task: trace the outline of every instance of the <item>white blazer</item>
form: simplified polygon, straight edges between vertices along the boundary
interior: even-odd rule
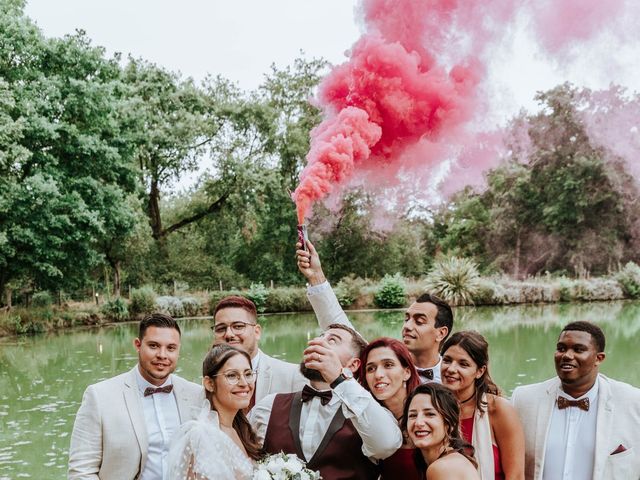
[[[137,366],[128,372],[89,386],[85,392],[74,425],[70,443],[68,479],[73,480],[96,479],[109,480],[129,480],[137,478],[144,467],[147,457],[148,441],[142,402],[139,394],[135,370]],[[172,381],[181,423],[196,417],[204,401],[204,388],[172,374]]]
[[[593,480],[625,479],[632,480],[640,479],[640,390],[628,384],[614,380],[600,374],[599,379],[595,456]],[[512,397],[512,401],[520,417],[525,432],[525,479],[530,480],[542,480],[547,437],[549,430],[551,417],[561,385],[559,378],[555,377],[544,382],[516,388]],[[621,446],[626,450],[621,453],[612,454]]]
[[[260,351],[260,360],[257,377],[255,397],[255,404],[268,395],[274,393],[288,393],[300,391],[308,381],[300,372],[299,364],[290,363],[271,357]]]

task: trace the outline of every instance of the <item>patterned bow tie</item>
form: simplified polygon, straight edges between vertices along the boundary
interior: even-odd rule
[[[565,409],[569,407],[577,407],[585,411],[589,410],[590,403],[588,398],[584,398],[579,400],[571,400],[561,396],[557,397],[557,405],[560,410]]]
[[[319,397],[322,405],[324,406],[328,404],[332,397],[332,393],[330,390],[324,391],[318,391],[308,385],[304,385],[302,392],[302,402],[306,402],[310,400],[314,397]]]
[[[147,387],[144,392],[144,397],[150,396],[157,393],[171,393],[173,388],[172,384],[161,387],[156,388],[152,387]]]
[[[427,380],[433,380],[434,378],[434,374],[433,369],[428,368],[426,369],[422,369],[418,368],[417,370],[419,376]]]

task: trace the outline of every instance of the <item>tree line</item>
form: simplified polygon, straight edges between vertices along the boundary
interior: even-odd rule
[[[28,297],[29,292],[44,290],[85,295],[91,287],[119,294],[123,286],[186,284],[194,289],[242,287],[254,282],[285,284],[301,283],[294,257],[296,214],[289,192],[295,188],[309,145],[309,131],[320,122],[319,111],[308,101],[328,65],[322,59],[299,59],[285,68],[272,67],[257,90],[247,92],[222,77],[210,77],[198,83],[142,59],[108,55],[81,31],[61,38],[47,38],[24,13],[23,0],[0,0],[0,288],[5,306]],[[481,192],[468,189],[436,208],[396,211],[392,229],[375,229],[380,202],[376,194],[356,189],[347,192],[338,211],[317,207],[309,229],[332,279],[354,276],[377,278],[395,272],[414,277],[422,276],[439,253],[473,257],[485,271],[505,271],[519,276],[543,271],[602,272],[625,260],[638,259],[637,190],[621,162],[611,161],[589,138],[572,110],[579,107],[577,89],[565,84],[538,97],[546,107],[540,113],[513,120],[512,132],[526,119],[533,147],[524,160],[515,152],[500,167],[487,173],[488,188]],[[210,166],[187,191],[179,188],[180,182],[196,173],[203,163]]]

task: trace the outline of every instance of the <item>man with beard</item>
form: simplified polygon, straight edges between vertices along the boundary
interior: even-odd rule
[[[204,399],[203,387],[173,375],[179,355],[181,334],[179,326],[172,317],[157,312],[140,321],[138,337],[133,341],[138,354],[138,364],[128,372],[89,386],[85,392],[74,425],[70,444],[68,478],[74,480],[86,479],[117,480],[162,480],[166,474],[166,460],[172,435],[182,423],[193,418],[202,406]]]
[[[525,436],[525,479],[530,480],[549,480],[636,479],[640,478],[640,455],[634,454],[633,449],[637,449],[640,442],[640,389],[609,378],[599,373],[599,367],[605,358],[605,335],[599,327],[586,321],[571,322],[564,327],[558,338],[554,358],[557,377],[540,383],[516,388],[511,399],[523,424]]]
[[[446,339],[453,329],[453,313],[451,307],[443,300],[434,295],[423,293],[408,308],[405,312],[402,330],[402,339],[410,352],[419,375],[422,382],[432,381],[441,382],[441,358],[439,354],[440,346]],[[307,242],[307,250],[300,250],[301,244],[297,244],[297,256],[298,268],[308,281],[307,295],[315,313],[321,328],[325,328],[332,323],[339,323],[353,328],[323,272],[318,254],[311,242]]]
[[[304,376],[310,380],[310,385],[295,393],[269,395],[256,404],[249,418],[267,453],[291,453],[306,461],[310,469],[319,471],[324,479],[377,479],[379,474],[376,462],[393,454],[402,445],[402,436],[396,421],[391,412],[380,405],[353,377],[360,364],[359,356],[366,343],[356,331],[342,324],[332,324],[324,333],[309,342],[308,348],[304,351],[301,369]]]

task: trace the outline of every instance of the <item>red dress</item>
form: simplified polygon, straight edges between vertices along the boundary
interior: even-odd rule
[[[414,461],[414,456],[415,448],[400,448],[391,456],[381,461],[381,476],[382,480],[395,480],[399,479],[406,480],[423,480]]]
[[[474,416],[469,418],[460,420],[460,429],[463,437],[467,442],[471,443],[472,439],[473,431]],[[500,452],[497,446],[492,444],[494,461],[495,480],[505,480],[505,475],[501,463]]]

